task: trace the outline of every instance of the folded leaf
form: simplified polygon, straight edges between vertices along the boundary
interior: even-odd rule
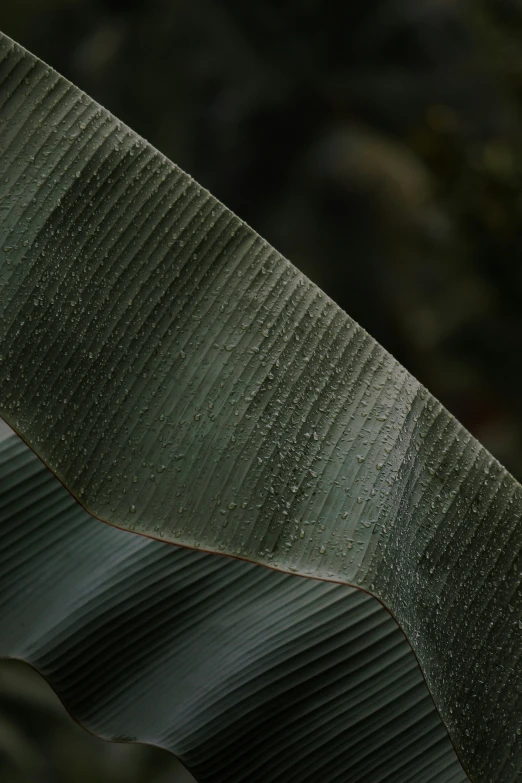
[[[341,585],[297,578],[238,561],[171,547],[94,522],[22,442],[13,437],[0,445],[0,654],[25,659],[46,676],[68,708],[87,728],[103,737],[143,741],[173,750],[200,781],[315,781],[463,783],[467,778],[452,748],[407,641],[387,611],[366,594]]]
[[[522,771],[522,690],[521,487],[395,360],[285,259],[190,178],[68,82],[6,37],[0,39],[1,296],[0,311],[0,413],[92,514],[116,526],[182,545],[235,556],[291,573],[358,586],[378,597],[396,617],[412,644],[443,719],[470,775],[478,783],[512,783]]]

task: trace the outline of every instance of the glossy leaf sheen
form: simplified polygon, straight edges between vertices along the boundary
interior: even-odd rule
[[[68,708],[89,730],[108,738],[136,738],[174,751],[201,783],[252,781],[348,781],[352,783],[463,783],[467,781],[432,702],[408,643],[387,611],[374,598],[348,587],[286,575],[239,561],[167,546],[140,536],[132,536],[92,520],[22,442],[14,437],[0,445],[0,654],[26,659],[47,677]]]
[[[0,41],[1,297],[0,412],[91,513],[117,526],[182,545],[229,554],[292,573],[359,586],[381,598],[407,633],[454,743],[474,781],[512,783],[522,771],[522,712],[518,695],[522,688],[521,487],[396,361],[294,267],[196,183],[72,85],[4,36]]]

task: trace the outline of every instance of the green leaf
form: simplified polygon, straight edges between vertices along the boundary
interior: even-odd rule
[[[409,645],[388,612],[367,594],[341,585],[293,577],[246,563],[173,547],[122,532],[90,519],[23,443],[13,437],[0,444],[0,616],[0,654],[25,659],[46,676],[68,708],[89,730],[106,738],[136,739],[167,748],[176,754],[200,781],[317,781],[463,783],[467,780],[438,716]]]
[[[114,525],[177,544],[227,554],[290,573],[358,586],[374,595],[391,611],[409,638],[452,740],[474,781],[512,783],[522,771],[522,711],[518,696],[522,688],[521,487],[391,356],[257,234],[135,134],[32,55],[5,37],[0,40],[1,295],[0,314],[0,412],[90,513]]]

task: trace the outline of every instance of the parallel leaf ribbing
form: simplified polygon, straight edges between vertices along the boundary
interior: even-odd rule
[[[467,778],[456,757],[407,642],[390,615],[370,596],[345,586],[293,577],[236,560],[165,546],[158,542],[127,534],[91,519],[25,445],[13,436],[0,446],[0,654],[27,660],[46,677],[70,710],[88,729],[106,738],[136,738],[174,751],[201,783],[256,781],[330,781],[464,783]]]
[[[442,716],[470,774],[477,783],[513,782],[522,771],[522,690],[521,487],[396,361],[302,274],[200,186],[102,108],[8,38],[0,38],[0,249],[0,411],[91,514],[115,525],[176,544],[234,556],[284,571],[363,587],[388,606],[410,638]]]

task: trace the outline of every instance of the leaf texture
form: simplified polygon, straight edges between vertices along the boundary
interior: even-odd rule
[[[0,654],[27,660],[48,679],[73,715],[92,731],[106,738],[137,739],[174,751],[201,783],[252,781],[347,781],[366,783],[462,783],[468,780],[451,746],[408,643],[389,613],[368,595],[345,586],[294,577],[235,560],[162,545],[156,541],[126,534],[92,520],[22,442],[13,437],[0,444]]]
[[[522,772],[522,670],[521,526],[522,489],[508,473],[382,348],[284,258],[190,178],[62,77],[4,36],[0,40],[1,296],[0,309],[0,413],[92,514],[116,526],[181,545],[234,556],[286,572],[359,586],[381,599],[409,637],[442,716],[468,772],[477,783],[512,783]]]

